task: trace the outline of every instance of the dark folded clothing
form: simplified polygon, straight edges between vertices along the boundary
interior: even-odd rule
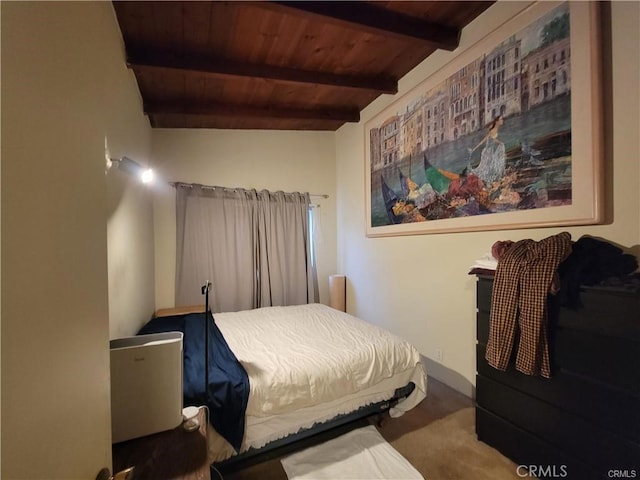
[[[561,305],[573,308],[581,306],[580,295],[580,286],[585,285],[589,286],[596,285],[608,279],[626,276],[637,270],[638,264],[637,259],[632,255],[624,253],[622,249],[606,241],[587,236],[583,236],[572,245],[572,254],[559,265],[558,271],[561,281],[561,288],[557,295]]]

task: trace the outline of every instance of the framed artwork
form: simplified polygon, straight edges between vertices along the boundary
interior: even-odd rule
[[[420,234],[594,224],[602,222],[602,165],[603,161],[601,105],[599,11],[597,2],[539,2],[533,4],[458,55],[441,69],[394,102],[365,124],[365,148],[367,236]]]

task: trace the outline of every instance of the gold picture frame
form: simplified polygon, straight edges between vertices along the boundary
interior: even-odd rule
[[[366,233],[368,237],[594,224],[603,222],[603,139],[601,85],[600,18],[598,2],[537,2],[504,23],[365,123],[365,191]]]

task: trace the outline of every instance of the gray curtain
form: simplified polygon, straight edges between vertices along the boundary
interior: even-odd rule
[[[309,193],[288,193],[176,184],[177,251],[176,256],[176,305],[193,305],[205,302],[199,288],[208,280],[212,281],[211,307],[214,312],[243,310],[267,306],[312,303],[317,302],[317,282],[310,253],[309,216]]]

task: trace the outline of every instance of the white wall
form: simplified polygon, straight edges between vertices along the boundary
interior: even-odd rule
[[[109,308],[109,337],[116,338],[135,335],[141,326],[152,317],[155,307],[155,269],[152,185],[143,185],[139,180],[124,172],[112,168],[107,175],[108,217],[107,229]],[[145,160],[146,154],[127,153],[128,156],[141,162]],[[147,139],[144,146],[150,151],[150,128],[149,135],[141,135],[140,141]]]
[[[433,364],[430,373],[470,395],[475,379],[475,279],[467,274],[470,265],[497,240],[530,238],[538,240],[565,230],[561,228],[372,238],[365,238],[364,185],[364,124],[394,100],[394,96],[383,96],[363,111],[361,123],[344,125],[336,134],[338,253],[338,267],[348,278],[348,311],[382,326],[412,341],[423,355],[433,360],[437,348],[443,351],[443,365]],[[607,142],[605,157],[609,190],[607,199],[610,223],[597,226],[567,228],[575,240],[586,233],[607,239],[639,253],[637,246],[640,240],[640,190],[638,181],[640,170],[638,75],[639,55],[639,3],[613,2],[611,6],[612,38],[604,40],[605,72],[605,106]],[[527,5],[520,2],[498,2],[464,30],[460,50],[470,46]],[[439,51],[400,80],[399,97],[447,63],[455,54]]]
[[[150,128],[142,110],[134,76],[126,69],[120,35],[111,2],[2,2],[2,375],[2,479],[93,479],[102,467],[111,467],[109,360],[109,311],[108,276],[113,270],[107,235],[108,218],[119,202],[113,178],[105,178],[105,141],[112,153],[147,156],[150,146]],[[153,290],[141,302],[153,306]],[[123,197],[130,194],[128,187],[122,189]]]
[[[322,303],[328,303],[328,276],[336,271],[336,238],[335,145],[334,132],[251,131],[156,129],[153,132],[153,156],[158,173],[166,181],[177,181],[219,186],[289,191],[307,191],[312,194],[328,194],[329,199],[312,198],[313,202],[320,205],[319,212],[321,235],[320,241],[316,243],[320,299]],[[175,282],[175,191],[165,183],[164,189],[157,186],[155,199],[156,303],[157,308],[174,306]]]

